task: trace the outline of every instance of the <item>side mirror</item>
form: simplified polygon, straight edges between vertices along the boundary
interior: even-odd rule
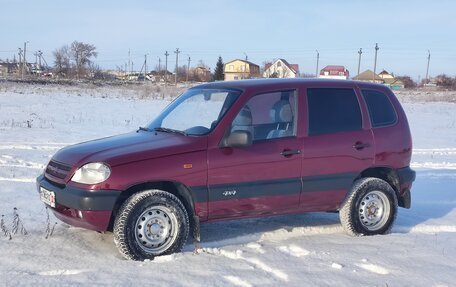
[[[224,138],[221,143],[221,147],[244,147],[252,145],[252,136],[250,132],[249,131],[237,130],[239,131],[234,131]]]

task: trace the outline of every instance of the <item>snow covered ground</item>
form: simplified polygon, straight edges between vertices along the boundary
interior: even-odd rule
[[[411,210],[401,209],[391,235],[354,238],[344,234],[336,213],[314,213],[208,224],[202,226],[202,252],[194,255],[191,241],[182,253],[157,258],[148,262],[125,261],[114,246],[112,234],[103,234],[67,226],[59,222],[55,227],[53,235],[46,240],[45,233],[47,218],[46,210],[38,197],[34,181],[52,155],[60,148],[68,144],[133,130],[151,120],[169,101],[136,97],[130,92],[116,89],[86,90],[71,90],[28,86],[15,89],[0,87],[0,213],[7,226],[11,227],[14,206],[27,230],[27,235],[15,234],[10,241],[0,233],[0,286],[35,285],[47,286],[64,285],[133,285],[146,284],[154,286],[402,286],[456,286],[456,103],[414,100],[401,93],[414,137],[414,149],[412,166],[417,172],[417,178],[412,191],[413,201]],[[57,221],[51,214],[51,226]]]

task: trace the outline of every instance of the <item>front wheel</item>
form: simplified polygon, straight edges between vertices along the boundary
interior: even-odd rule
[[[349,194],[347,199],[342,206],[339,213],[341,224],[348,233],[352,235],[369,235],[384,234],[389,232],[393,224],[397,214],[397,198],[395,192],[392,188],[386,181],[376,178],[363,178],[355,182]]]
[[[114,224],[114,240],[121,254],[127,259],[138,260],[152,259],[156,256],[169,254],[180,251],[186,242],[189,231],[189,222],[188,215],[181,201],[175,196],[167,192],[159,190],[149,190],[135,194],[124,202],[117,215]]]

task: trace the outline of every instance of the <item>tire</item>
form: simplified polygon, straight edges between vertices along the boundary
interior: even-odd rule
[[[341,223],[348,234],[355,236],[384,234],[390,231],[395,220],[397,213],[398,206],[396,194],[390,185],[386,181],[376,178],[362,178],[355,182],[346,200],[343,204],[340,210],[339,215]]]
[[[134,194],[123,203],[114,221],[114,241],[120,252],[126,259],[135,260],[139,260],[152,259],[156,256],[172,254],[181,250],[186,242],[189,232],[189,219],[185,208],[181,201],[174,195],[164,191],[158,190],[148,190]]]

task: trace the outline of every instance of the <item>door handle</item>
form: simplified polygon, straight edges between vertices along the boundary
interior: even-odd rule
[[[299,150],[294,150],[284,149],[280,154],[285,157],[291,157],[292,155],[296,155],[301,153],[301,151]]]
[[[357,150],[361,150],[367,147],[370,147],[370,143],[364,143],[359,141],[355,143],[352,147],[356,149]]]

